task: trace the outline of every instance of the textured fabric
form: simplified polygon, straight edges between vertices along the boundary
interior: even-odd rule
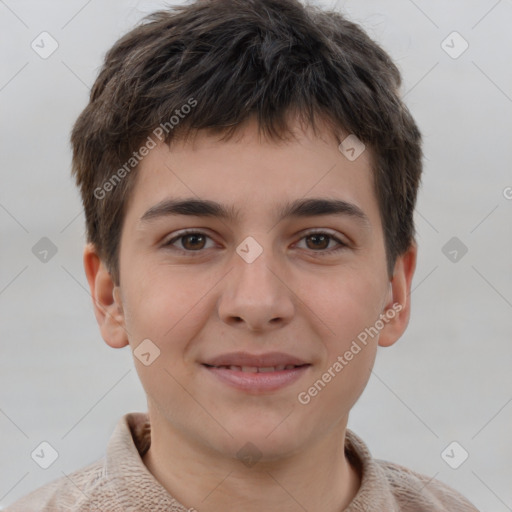
[[[125,414],[119,421],[111,438],[104,458],[69,475],[58,479],[34,491],[8,507],[5,512],[181,512],[194,511],[177,502],[159,483],[146,468],[142,459],[150,444],[150,427],[148,414],[138,412]],[[347,429],[345,451],[350,461],[359,471],[362,477],[359,491],[345,512],[478,512],[476,508],[457,492],[444,484],[394,463],[373,459],[364,442],[351,431]]]

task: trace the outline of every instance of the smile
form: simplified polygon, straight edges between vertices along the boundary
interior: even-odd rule
[[[220,368],[227,369],[235,371],[240,371],[250,373],[263,373],[280,371],[285,370],[290,370],[303,365],[289,365],[284,365],[264,367],[239,366],[234,365],[226,366],[228,365],[214,366],[210,366],[213,368]]]
[[[264,367],[228,365],[215,366],[204,364],[202,365],[210,375],[214,377],[216,381],[235,389],[252,394],[259,394],[277,391],[288,386],[297,381],[309,370],[310,364],[296,365],[291,364],[287,365],[268,366]]]

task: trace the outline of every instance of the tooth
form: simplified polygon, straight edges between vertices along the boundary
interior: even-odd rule
[[[236,371],[240,371],[243,369],[239,366],[236,366],[232,365],[228,367],[230,368],[228,369]]]
[[[262,367],[257,369],[259,370],[257,371],[262,372],[271,372],[275,371],[275,367]]]
[[[276,366],[275,369],[277,371],[281,371],[285,369],[285,365],[278,365],[280,366]]]
[[[258,369],[257,367],[247,367],[245,366],[240,369],[244,372],[250,372],[255,373],[259,370]]]

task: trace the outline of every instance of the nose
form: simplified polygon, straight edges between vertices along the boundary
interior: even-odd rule
[[[294,296],[291,285],[287,282],[285,274],[271,257],[267,257],[270,252],[265,250],[257,259],[250,263],[235,254],[234,259],[235,267],[226,277],[218,304],[218,313],[221,320],[231,326],[247,329],[251,331],[265,331],[283,327],[291,321],[295,311]]]

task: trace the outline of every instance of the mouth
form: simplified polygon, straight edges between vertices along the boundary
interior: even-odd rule
[[[279,372],[285,370],[292,370],[304,366],[309,366],[308,364],[300,365],[295,365],[291,364],[287,365],[269,366],[265,367],[247,366],[227,365],[217,365],[219,366],[204,364],[204,366],[211,368],[216,368],[234,371],[248,373],[264,373]]]
[[[304,365],[309,363],[293,355],[281,352],[270,352],[259,354],[253,354],[246,352],[233,352],[218,355],[207,359],[201,362],[207,366],[218,367],[224,367],[253,368],[262,369],[270,368],[283,370],[287,367]]]
[[[300,379],[312,365],[302,360],[288,354],[276,353],[257,355],[251,355],[244,353],[223,354],[200,365],[219,382],[232,388],[253,394],[259,394],[276,391],[290,385]]]

